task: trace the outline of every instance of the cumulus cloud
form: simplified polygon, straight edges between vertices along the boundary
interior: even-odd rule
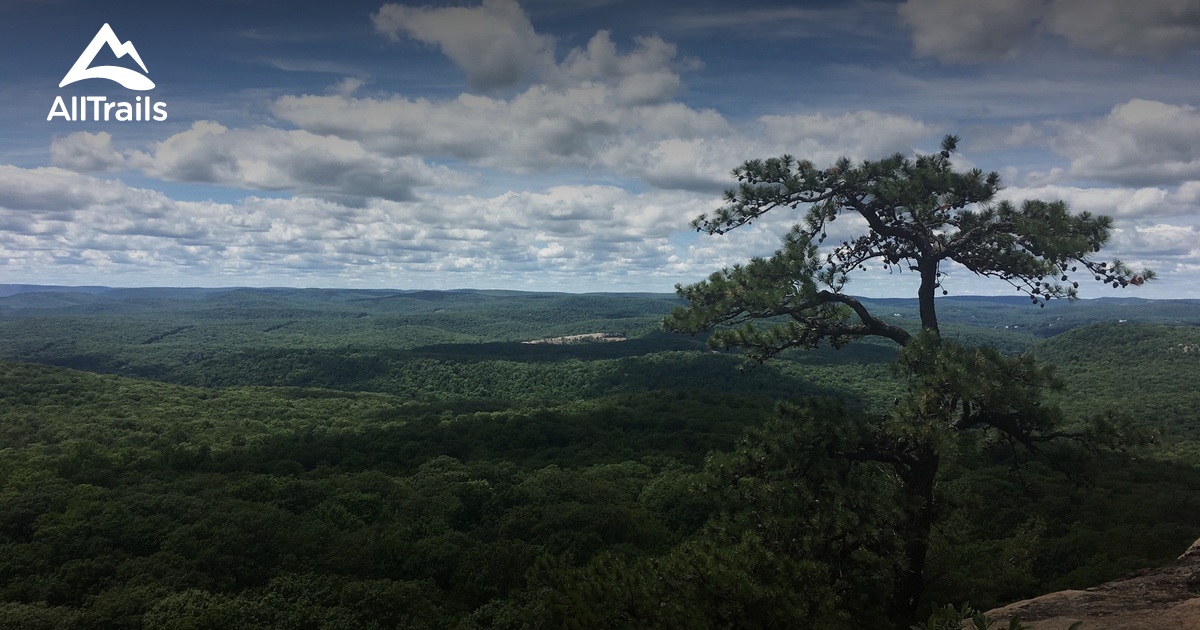
[[[355,77],[343,77],[331,88],[331,92],[345,96],[350,96],[359,90],[366,83],[363,79]]]
[[[717,192],[730,184],[730,170],[750,157],[767,157],[787,152],[824,164],[846,154],[856,158],[872,158],[896,152],[910,153],[917,142],[937,135],[933,126],[908,116],[865,111],[830,116],[817,113],[763,116],[747,125],[735,125],[713,110],[692,108],[677,102],[631,104],[621,96],[621,86],[593,83],[572,87],[534,86],[509,99],[467,94],[441,101],[403,97],[365,98],[323,95],[285,96],[273,104],[274,115],[310,132],[352,140],[389,156],[420,155],[464,160],[474,165],[523,173],[568,168],[600,168],[662,188]]]
[[[1193,225],[1183,225],[1164,223],[1154,223],[1118,229],[1114,237],[1113,245],[1121,250],[1126,257],[1151,258],[1163,261],[1170,259],[1186,258],[1192,260],[1200,258],[1200,229]]]
[[[1200,206],[1200,181],[1188,181],[1179,187],[1173,197],[1172,202],[1182,204],[1191,204],[1196,206]]]
[[[423,155],[468,160],[478,165],[522,172],[594,164],[604,149],[624,136],[635,135],[649,142],[670,137],[686,138],[723,132],[729,124],[713,110],[697,110],[675,103],[632,105],[624,102],[616,87],[592,84],[562,89],[538,84],[509,99],[465,94],[450,100],[411,99],[399,95],[387,98],[357,98],[342,96],[289,96],[278,99],[273,106],[274,115],[312,133],[333,136],[360,143],[376,151],[395,156]]]
[[[1060,133],[1053,146],[1059,152],[1072,160],[1068,171],[1074,176],[1105,180],[1134,185],[1161,184],[1179,184],[1192,180],[1200,180],[1200,109],[1187,105],[1173,105],[1149,100],[1135,99],[1116,106],[1104,118],[1081,123],[1062,123]]]
[[[590,39],[586,47],[573,49],[561,64],[555,65],[545,78],[550,84],[567,85],[578,85],[593,81],[600,81],[613,85],[619,103],[634,105],[663,102],[676,95],[682,85],[681,78],[674,68],[677,49],[675,45],[655,36],[635,38],[635,49],[625,54],[619,53],[608,31],[600,30]],[[700,62],[694,60],[683,61],[685,67],[696,68]]]
[[[1105,54],[1164,56],[1200,46],[1200,5],[1192,0],[1148,0],[1132,3],[1121,0],[1012,0],[1001,3],[988,0],[907,0],[898,8],[900,19],[912,29],[914,49],[918,56],[933,57],[948,62],[977,62],[998,60],[1015,56],[1025,42],[1039,32],[1060,36],[1073,45]]]
[[[61,168],[49,167],[25,169],[9,165],[0,165],[0,207],[31,216],[52,217],[63,217],[74,211],[95,203],[110,204],[125,201],[134,201],[131,190],[118,181],[85,176]],[[139,206],[145,206],[145,200],[159,197],[139,192],[140,196]]]
[[[513,85],[520,82],[541,66],[554,65],[553,39],[536,33],[527,16],[515,0],[484,0],[479,7],[419,8],[396,4],[385,4],[372,18],[376,30],[396,40],[402,34],[422,42],[435,45],[467,73],[468,84],[474,89],[486,90]]]
[[[636,177],[654,186],[703,192],[718,192],[732,185],[731,170],[747,159],[777,156],[785,153],[811,160],[819,166],[826,166],[844,155],[856,159],[877,158],[898,152],[911,155],[914,145],[937,135],[932,126],[907,116],[868,111],[859,111],[833,116],[816,113],[761,116],[750,125],[714,127],[709,133],[692,136],[672,136],[660,139],[649,138],[641,134],[629,134],[606,148],[600,155],[600,162],[608,169],[629,177]]]
[[[662,102],[676,94],[682,85],[678,70],[699,67],[696,60],[678,60],[676,46],[656,36],[639,37],[634,40],[634,49],[620,53],[607,30],[596,31],[585,46],[570,50],[560,63],[556,56],[554,38],[538,34],[527,15],[515,0],[485,0],[477,7],[413,7],[387,3],[372,17],[376,30],[397,41],[404,36],[436,46],[464,71],[470,88],[482,92],[536,82],[557,87],[582,86],[592,82],[601,82],[612,86],[620,101],[627,104]]]
[[[786,146],[792,147],[790,153],[808,158],[819,164],[832,161],[843,155],[859,159],[881,157],[898,152],[911,155],[915,143],[937,133],[933,126],[905,115],[897,115],[863,110],[838,115],[804,114],[763,116],[759,119],[769,137]]]
[[[23,169],[11,166],[0,166],[0,215],[3,219],[2,231],[7,242],[24,241],[37,251],[70,252],[77,256],[81,251],[113,251],[125,249],[117,243],[124,238],[165,238],[188,244],[205,237],[208,231],[202,224],[207,213],[205,205],[175,201],[156,191],[130,187],[116,180],[98,178],[57,168]],[[207,208],[222,212],[220,204],[207,204]]]
[[[130,152],[129,161],[150,175],[164,180],[211,183],[249,189],[360,198],[375,197],[399,201],[413,200],[415,188],[434,185],[452,186],[464,178],[445,167],[427,165],[422,159],[413,156],[387,157],[366,150],[356,141],[319,135],[302,130],[284,130],[262,127],[250,129],[229,129],[213,121],[199,121],[184,131],[155,144],[146,152]]]
[[[750,150],[751,141],[730,135],[723,137],[689,138],[670,138],[648,143],[636,137],[627,137],[609,147],[600,156],[600,161],[608,168],[627,177],[637,178],[658,188],[690,190],[717,193],[728,187],[731,181],[730,170],[739,163],[739,150]]]
[[[1179,193],[1156,187],[1128,188],[1099,187],[1089,188],[1054,184],[1032,187],[1010,187],[1001,191],[1000,198],[1018,201],[1033,199],[1066,201],[1074,212],[1086,211],[1096,214],[1103,214],[1120,218],[1158,217],[1196,213],[1195,204],[1188,205]]]
[[[1137,2],[1118,0],[1053,0],[1050,4],[1043,24],[1048,31],[1061,35],[1074,45],[1100,52],[1121,55],[1143,55],[1160,56],[1180,52],[1200,45],[1200,4],[1192,0],[1144,0]]]
[[[315,277],[331,283],[342,277],[369,276],[381,283],[441,282],[458,273],[480,273],[479,278],[576,278],[581,270],[602,282],[604,277],[663,277],[665,261],[676,252],[668,237],[682,228],[700,204],[700,197],[659,192],[633,193],[615,186],[562,186],[483,197],[441,195],[403,204],[374,197],[359,207],[311,197],[250,198],[234,203],[176,201],[163,193],[57,168],[26,169],[0,165],[0,260],[10,269],[73,270],[81,275],[140,274],[140,282],[199,273],[215,278],[235,273],[242,282],[251,274],[294,282]],[[457,287],[475,283],[465,279]]]
[[[179,201],[159,192],[57,168],[26,169],[0,165],[0,261],[11,273],[30,268],[44,278],[59,272],[106,282],[123,274],[131,283],[197,276],[212,281],[323,284],[365,283],[377,286],[519,286],[600,290],[617,286],[662,290],[677,282],[691,282],[712,271],[777,249],[780,235],[803,214],[803,209],[775,211],[753,226],[719,237],[695,236],[685,227],[691,218],[720,204],[713,195],[662,190],[635,192],[613,185],[566,185],[481,196],[433,192],[409,203],[372,198],[357,206],[314,197],[249,198],[233,203]],[[1011,198],[1066,198],[1076,209],[1115,214],[1121,219],[1108,253],[1169,272],[1195,262],[1195,227],[1185,218],[1195,214],[1196,186],[1184,186],[1174,191],[1150,188],[1133,190],[1050,187],[1005,190]],[[866,275],[853,285],[855,291],[892,291],[905,279]],[[849,215],[835,226],[834,240],[863,226]],[[1178,210],[1189,202],[1191,212]]]
[[[475,7],[423,8],[387,4],[374,17],[375,28],[393,38],[410,37],[435,44],[466,72],[473,88],[530,84],[508,96],[465,93],[450,99],[412,98],[402,95],[357,98],[351,93],[279,97],[272,105],[274,116],[313,134],[342,138],[389,157],[422,156],[524,174],[557,170],[602,171],[662,188],[714,193],[729,185],[729,171],[746,159],[790,152],[824,163],[846,154],[867,158],[897,151],[910,152],[915,142],[931,133],[931,127],[910,117],[864,111],[838,116],[807,114],[766,116],[747,125],[735,125],[714,110],[693,108],[673,100],[682,87],[681,70],[698,67],[698,61],[678,58],[677,46],[657,36],[637,37],[629,50],[621,51],[608,30],[597,31],[584,46],[571,49],[559,61],[550,40],[537,34],[524,11],[510,0],[491,0]],[[504,61],[500,70],[488,64]]]
[[[899,6],[899,17],[912,29],[915,52],[920,56],[933,57],[952,62],[973,62],[1009,58],[1016,54],[1022,41],[1029,35],[1043,4],[1043,0],[1013,0],[1002,2],[990,0],[909,0]]]
[[[93,133],[85,132],[75,132],[63,137],[56,138],[51,142],[50,151],[52,164],[80,172],[99,172],[116,170],[124,165],[125,157],[113,147],[111,134],[104,132]]]

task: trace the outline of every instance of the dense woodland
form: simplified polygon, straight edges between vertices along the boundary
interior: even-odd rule
[[[813,437],[850,431],[893,403],[902,388],[894,346],[865,342],[837,350],[789,351],[765,365],[706,349],[704,337],[665,333],[660,321],[679,301],[667,295],[264,289],[77,289],[0,286],[0,626],[26,628],[885,627],[883,558],[890,546],[888,476],[846,478],[833,469],[814,487],[810,468],[828,465]],[[1037,454],[964,439],[938,476],[942,513],[932,546],[925,606],[968,602],[980,609],[1049,590],[1087,586],[1171,559],[1200,535],[1200,395],[1193,383],[1200,357],[1200,302],[1127,299],[1054,301],[1038,310],[1025,298],[939,298],[945,336],[1014,355],[1027,353],[1055,366],[1066,387],[1053,395],[1069,418],[1120,414],[1144,437],[1112,451],[1055,446]],[[629,341],[533,346],[522,341],[593,332],[624,333]],[[866,300],[874,311],[918,327],[915,300]],[[835,555],[831,542],[849,536],[868,541],[852,555]]]

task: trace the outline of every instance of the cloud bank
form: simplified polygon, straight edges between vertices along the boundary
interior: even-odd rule
[[[1060,37],[1071,45],[1104,54],[1121,56],[1140,55],[1160,57],[1200,47],[1200,4],[1190,0],[1144,0],[1138,3],[1119,0],[1008,0],[1001,2],[990,0],[907,0],[898,7],[900,19],[912,30],[914,50],[918,56],[935,58],[947,62],[981,62],[994,61],[1014,57],[1030,39],[1042,33]]]

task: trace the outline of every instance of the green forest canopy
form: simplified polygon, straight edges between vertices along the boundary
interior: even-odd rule
[[[414,298],[352,292],[119,290],[114,294],[20,294],[0,299],[0,545],[0,620],[17,627],[557,627],[572,619],[614,625],[675,619],[713,626],[794,623],[853,627],[881,609],[869,581],[833,580],[820,565],[781,560],[763,535],[724,538],[758,521],[738,506],[771,486],[732,481],[762,453],[788,453],[797,435],[776,419],[776,402],[798,394],[846,398],[858,404],[820,417],[835,418],[891,403],[893,351],[881,346],[785,356],[777,365],[745,369],[736,356],[710,354],[700,338],[660,336],[651,324],[675,303],[669,296],[608,296],[428,294]],[[1194,432],[1197,395],[1190,381],[1200,308],[1188,301],[1088,300],[1031,310],[1016,302],[940,299],[948,332],[1055,361],[1068,385],[1061,402],[1071,412],[1120,407],[1163,436],[1133,459],[1117,454],[1079,461],[1069,478],[1034,461],[1017,470],[1004,450],[967,450],[942,482],[954,499],[950,523],[934,543],[929,600],[986,606],[1052,589],[1087,586],[1173,557],[1196,537],[1200,454]],[[521,339],[614,329],[632,335],[631,342],[560,347],[524,346]],[[490,332],[456,343],[475,317],[491,321]],[[768,523],[775,533],[808,524],[776,515]],[[913,302],[879,302],[905,318],[916,312]],[[690,572],[710,576],[706,587],[671,580]],[[392,330],[372,319],[411,318],[412,327]],[[784,515],[812,512],[780,503]],[[736,382],[740,395],[718,392]]]

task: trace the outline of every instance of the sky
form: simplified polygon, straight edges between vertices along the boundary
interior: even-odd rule
[[[721,236],[696,235],[688,221],[720,207],[734,167],[746,160],[789,154],[826,166],[842,155],[858,160],[934,151],[948,132],[961,137],[955,165],[1000,172],[1006,199],[1063,199],[1073,210],[1112,215],[1117,225],[1103,256],[1157,271],[1158,281],[1122,292],[1083,284],[1081,296],[1200,297],[1200,0],[988,0],[661,2],[599,0],[470,0],[448,3],[211,0],[200,3],[3,0],[0,14],[0,283],[130,286],[261,286],[665,292],[753,256],[769,255],[804,211],[774,212],[753,226]],[[138,92],[101,77],[58,85],[106,22],[121,42],[131,42],[155,87]],[[93,96],[111,102],[164,103],[165,121],[79,121],[51,115],[56,100]],[[915,277],[871,268],[850,281],[847,292],[877,297],[913,296]],[[1013,288],[952,266],[944,286],[953,294],[1005,294]],[[140,67],[104,46],[91,64]]]

